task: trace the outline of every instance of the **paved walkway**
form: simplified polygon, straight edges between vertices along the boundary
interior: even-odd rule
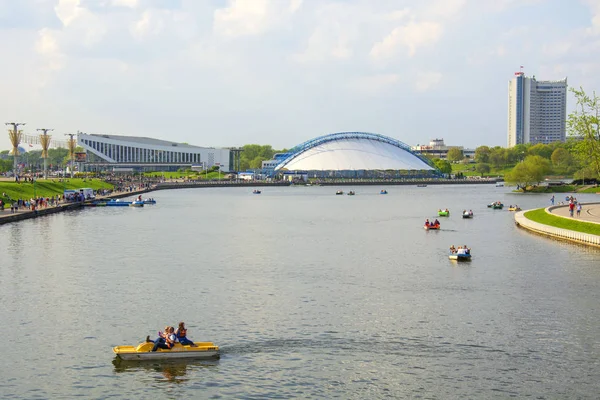
[[[588,204],[582,203],[582,209],[581,214],[578,218],[575,210],[574,217],[570,217],[569,213],[569,209],[568,205],[560,206],[551,209],[550,212],[555,215],[570,218],[587,222],[597,223],[600,224],[600,203],[592,203]]]

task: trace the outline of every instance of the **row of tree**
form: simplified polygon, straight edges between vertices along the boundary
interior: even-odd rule
[[[31,170],[37,170],[41,171],[43,168],[44,162],[41,156],[42,150],[31,150],[33,151],[25,152],[19,155],[18,162],[25,165],[25,168]],[[69,162],[69,151],[65,148],[50,148],[48,151],[48,167],[52,166],[53,169],[64,166]],[[9,155],[9,150],[0,151],[0,173],[11,171],[13,168],[13,157]]]

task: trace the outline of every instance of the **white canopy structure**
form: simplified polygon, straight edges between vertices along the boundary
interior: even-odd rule
[[[436,170],[422,158],[411,151],[409,146],[394,139],[372,133],[354,132],[344,132],[323,136],[309,141],[290,150],[288,157],[276,166],[275,171],[284,169],[290,171],[354,171],[385,170],[427,171]]]

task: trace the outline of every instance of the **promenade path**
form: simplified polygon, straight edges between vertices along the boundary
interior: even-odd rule
[[[574,217],[570,217],[568,204],[566,205],[550,208],[550,212],[555,215],[571,219],[600,224],[600,203],[596,203],[588,204],[582,203],[582,209],[581,214],[578,218],[576,215],[576,210],[574,213]]]
[[[50,214],[56,212],[60,212],[66,209],[72,209],[75,207],[81,207],[82,203],[61,202],[58,206],[49,206],[45,208],[41,208],[36,211],[22,209],[12,212],[11,213],[10,208],[5,208],[4,211],[0,211],[0,225],[11,222],[16,222],[22,220]],[[152,188],[136,190],[129,192],[124,191],[118,192],[113,192],[106,196],[97,196],[95,200],[124,198],[129,197],[134,198],[141,194],[156,190],[153,186]]]

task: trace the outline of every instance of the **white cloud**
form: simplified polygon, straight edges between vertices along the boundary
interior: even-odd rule
[[[288,18],[298,10],[302,3],[300,0],[293,0],[286,2],[279,0],[230,0],[228,7],[215,10],[214,14],[213,29],[214,33],[220,36],[233,37],[262,34],[278,26],[282,26]]]
[[[394,57],[397,53],[399,47],[406,47],[408,57],[413,57],[420,47],[431,45],[438,41],[442,34],[443,29],[441,24],[434,22],[427,21],[423,22],[416,22],[413,19],[406,24],[395,28],[382,40],[374,44],[370,53],[371,57],[377,60],[385,60]]]
[[[391,73],[387,74],[378,74],[366,76],[358,78],[352,86],[362,94],[371,95],[379,95],[385,92],[393,90],[393,87],[399,83],[401,79],[399,74]]]
[[[427,91],[435,86],[440,82],[442,78],[442,74],[439,72],[418,72],[417,75],[416,80],[414,84],[417,91],[422,92]]]
[[[139,0],[112,0],[112,5],[118,7],[133,8],[131,9],[138,7],[139,5]]]

